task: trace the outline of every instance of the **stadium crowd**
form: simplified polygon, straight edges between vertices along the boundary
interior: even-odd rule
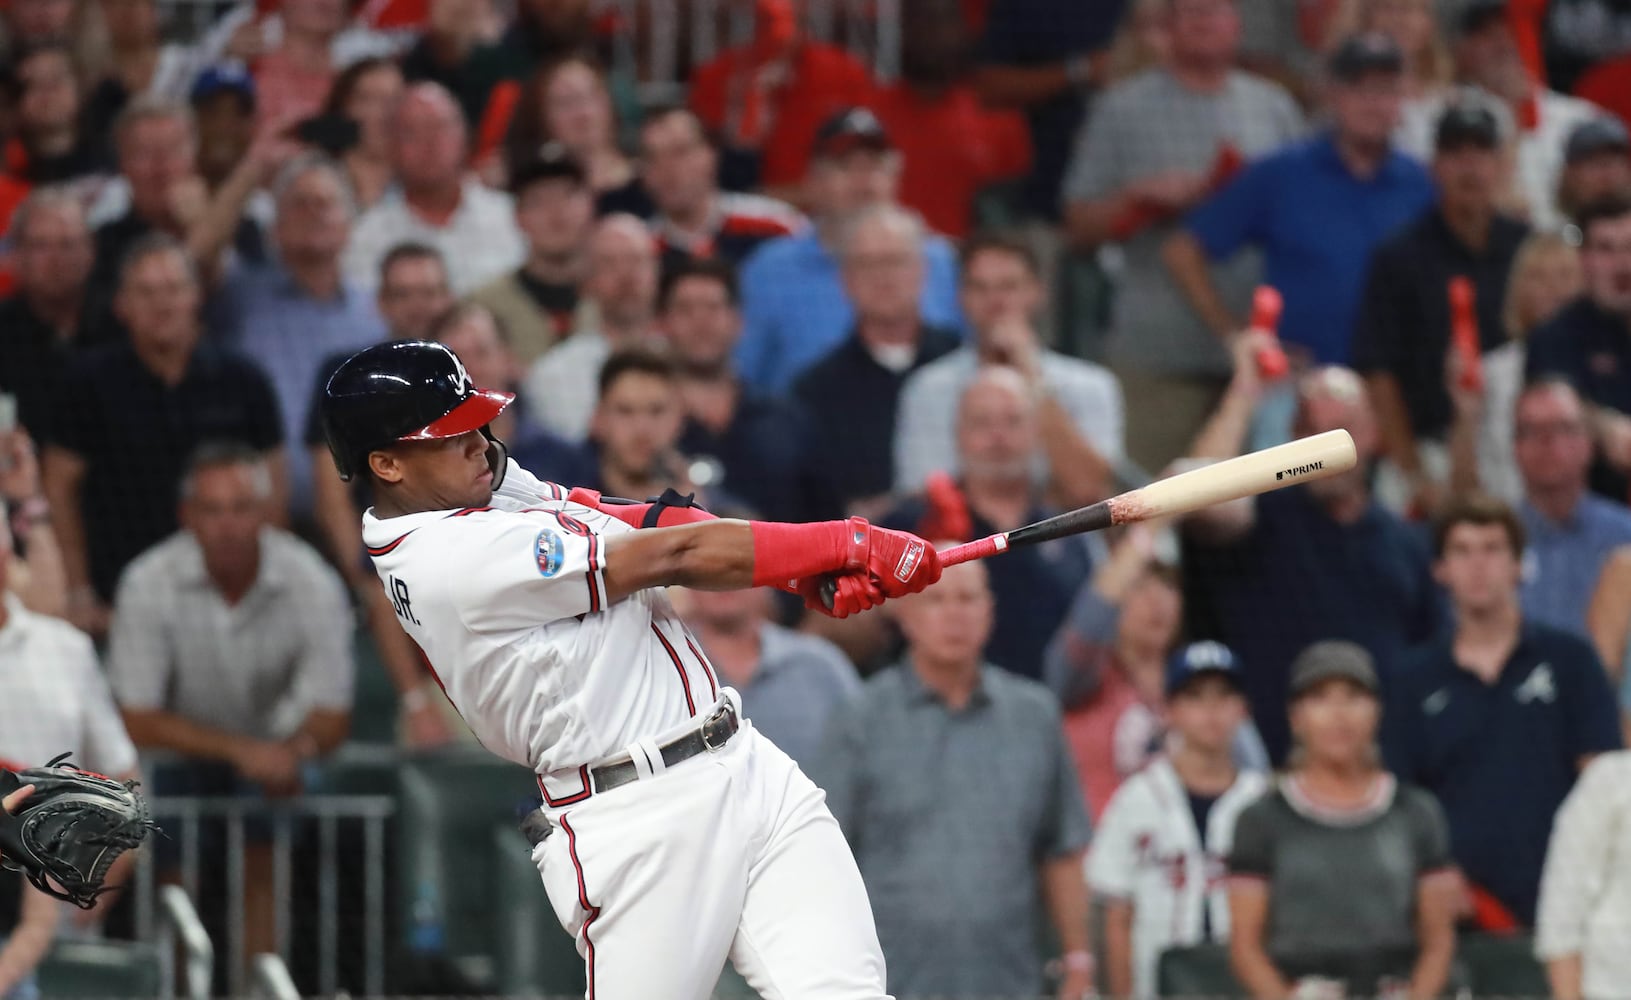
[[[421,752],[471,739],[418,660],[362,551],[359,495],[331,465],[313,400],[340,359],[386,338],[444,341],[479,383],[520,394],[493,430],[539,477],[641,500],[673,487],[721,514],[799,521],[857,515],[949,543],[1012,528],[1170,473],[1339,426],[1356,439],[1359,470],[1169,522],[1062,540],[954,569],[925,594],[850,620],[803,617],[768,593],[676,595],[700,643],[761,728],[825,788],[865,875],[897,995],[1153,997],[1163,949],[1227,942],[1234,976],[1251,997],[1438,996],[1454,986],[1457,929],[1532,933],[1556,998],[1631,994],[1631,753],[1631,121],[1631,9],[1611,0],[902,0],[895,79],[808,29],[815,0],[730,0],[753,34],[678,67],[679,103],[652,103],[648,27],[621,6],[584,0],[246,0],[209,4],[205,31],[167,29],[182,5],[150,0],[5,0],[0,57],[0,759],[35,765],[69,748],[98,772],[135,775],[147,750],[192,760],[159,794],[286,796],[349,737],[359,668],[390,676],[400,745]],[[59,922],[42,896],[0,883],[0,997],[21,1000]],[[252,842],[245,856],[249,941],[268,940],[269,852]],[[1247,319],[1262,284],[1284,301],[1276,330]]]

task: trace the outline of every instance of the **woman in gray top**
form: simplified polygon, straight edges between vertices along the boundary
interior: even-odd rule
[[[1375,742],[1380,715],[1376,674],[1368,653],[1354,643],[1333,641],[1311,645],[1292,664],[1290,718],[1295,744],[1289,767],[1269,793],[1245,810],[1238,820],[1230,859],[1231,960],[1236,976],[1255,999],[1328,1000],[1359,996],[1425,1000],[1444,991],[1454,953],[1457,880],[1449,853],[1447,826],[1437,801],[1420,789],[1400,786],[1381,766]]]

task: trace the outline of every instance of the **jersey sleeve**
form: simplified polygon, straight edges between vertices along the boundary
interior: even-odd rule
[[[1095,895],[1124,899],[1132,897],[1138,850],[1136,828],[1142,790],[1142,783],[1135,779],[1123,784],[1112,797],[1100,820],[1089,850],[1086,872],[1088,882]]]
[[[607,603],[604,575],[605,539],[578,518],[561,511],[506,512],[490,511],[471,514],[468,529],[449,537],[443,544],[456,553],[452,566],[445,567],[452,602],[466,626],[476,632],[503,631],[530,627],[605,610]]]

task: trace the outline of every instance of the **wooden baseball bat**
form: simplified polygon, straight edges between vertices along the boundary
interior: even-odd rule
[[[948,548],[939,553],[942,564],[948,566],[997,554],[1012,548],[1160,517],[1188,513],[1205,507],[1329,477],[1354,468],[1358,458],[1349,432],[1338,429],[1233,458],[1163,479],[1091,505],[1015,529]]]

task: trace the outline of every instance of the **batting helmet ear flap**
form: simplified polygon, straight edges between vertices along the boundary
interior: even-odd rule
[[[495,491],[499,489],[503,482],[507,471],[508,457],[508,449],[504,442],[495,436],[489,426],[483,426],[480,431],[489,443],[486,456],[492,475],[491,489]]]

